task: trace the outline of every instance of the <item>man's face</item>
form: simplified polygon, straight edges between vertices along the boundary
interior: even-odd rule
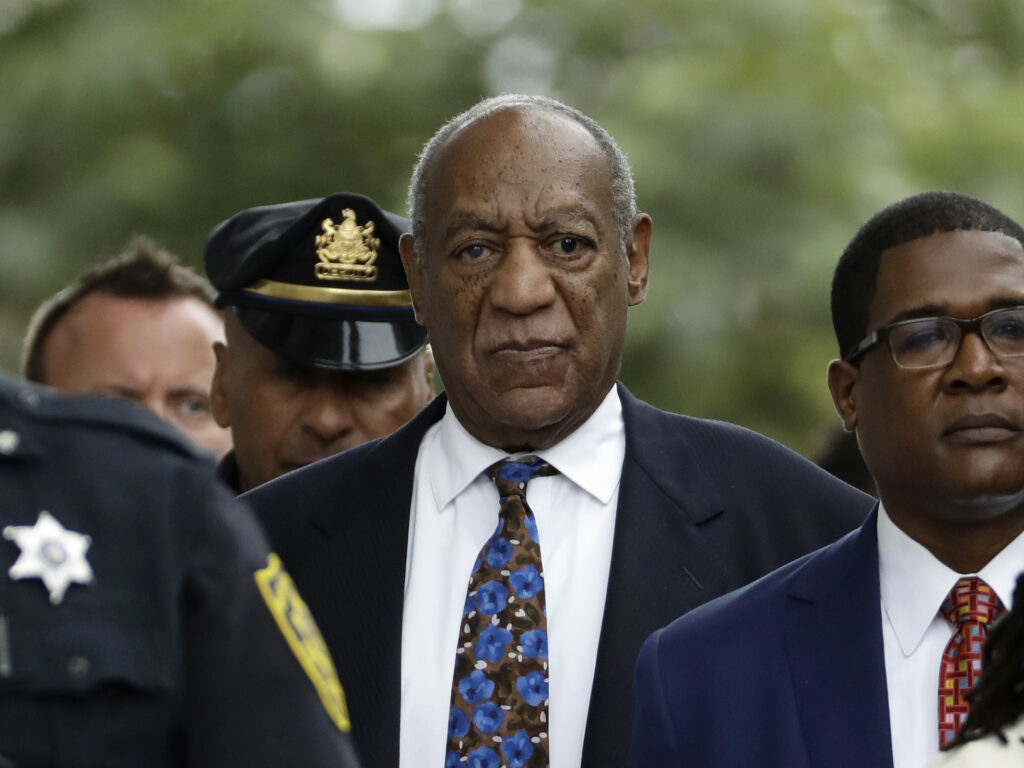
[[[419,321],[426,325],[451,406],[466,429],[484,443],[505,448],[540,448],[560,441],[590,416],[613,384],[619,372],[628,306],[641,302],[646,291],[650,218],[638,215],[623,251],[614,218],[608,164],[597,142],[577,123],[541,110],[508,110],[492,116],[454,135],[437,155],[427,175],[424,237],[418,254],[410,237],[402,238],[401,249]]]
[[[212,390],[213,410],[219,424],[231,427],[242,488],[247,491],[284,473],[392,432],[418,413],[433,397],[432,377],[433,363],[428,350],[404,365],[377,371],[353,372],[325,371],[285,360],[257,342],[242,327],[232,311],[226,314],[227,345],[216,344],[217,367]]]
[[[211,415],[209,393],[214,367],[213,342],[223,338],[223,324],[217,312],[196,298],[150,299],[127,299],[99,292],[87,295],[57,322],[45,344],[42,355],[45,383],[65,391],[116,396],[134,400],[184,431],[193,441],[220,457],[231,448],[230,433],[216,424]]]
[[[955,358],[948,365],[919,369],[897,367],[885,342],[870,349],[856,366],[836,361],[830,369],[830,389],[847,429],[855,428],[864,457],[877,482],[880,496],[896,523],[926,545],[937,529],[1009,518],[1024,526],[1021,509],[1024,504],[1024,358],[996,357],[978,334],[965,334]],[[875,296],[869,309],[868,332],[898,320],[935,316],[972,318],[997,308],[1024,304],[1024,250],[1016,240],[1002,234],[978,231],[956,231],[924,237],[888,250],[882,255]]]

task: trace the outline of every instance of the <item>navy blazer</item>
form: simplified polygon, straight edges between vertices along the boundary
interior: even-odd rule
[[[771,439],[737,426],[666,413],[639,401],[619,384],[626,438],[608,588],[585,738],[583,766],[620,766],[625,762],[630,732],[632,673],[641,644],[650,633],[685,612],[843,535],[865,519],[872,500]],[[408,424],[391,435],[290,473],[246,494],[313,613],[334,658],[348,698],[354,736],[368,766],[397,768],[399,744],[401,637],[407,543],[415,461],[423,435],[443,415],[446,403],[443,394]]]
[[[644,644],[637,667],[635,687],[636,705],[630,763],[634,768],[657,766],[700,766],[704,768],[892,768],[892,757],[882,635],[876,521],[874,512],[863,526],[832,545],[788,565],[753,584],[699,608],[656,633]]]

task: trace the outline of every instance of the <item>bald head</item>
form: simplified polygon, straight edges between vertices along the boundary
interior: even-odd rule
[[[515,111],[522,113],[538,112],[558,115],[576,124],[591,136],[606,160],[609,179],[609,191],[612,197],[612,210],[621,246],[625,247],[637,210],[635,187],[631,170],[626,155],[607,131],[594,120],[578,110],[549,97],[514,94],[505,94],[482,101],[445,123],[426,144],[414,169],[409,189],[408,208],[412,224],[412,235],[418,243],[424,234],[428,179],[432,167],[448,142],[468,128],[502,112]]]

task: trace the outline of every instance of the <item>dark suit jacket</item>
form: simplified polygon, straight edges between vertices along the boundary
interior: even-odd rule
[[[631,767],[696,765],[705,768],[892,768],[892,759],[881,622],[876,522],[874,512],[862,527],[832,545],[784,567],[752,585],[699,608],[655,634],[645,643],[637,666]]]
[[[747,583],[782,564],[835,539],[859,524],[870,510],[870,499],[768,438],[736,426],[665,413],[635,399],[620,385],[626,440],[607,597],[590,704],[583,763],[586,767],[623,765],[629,745],[632,671],[641,643],[652,631],[703,602]],[[423,433],[444,414],[445,399],[441,396],[410,423],[389,437],[347,451],[277,479],[246,494],[322,629],[347,692],[356,743],[369,766],[392,768],[398,764],[402,612],[409,518],[415,461]]]

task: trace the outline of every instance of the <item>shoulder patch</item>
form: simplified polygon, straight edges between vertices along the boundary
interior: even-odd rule
[[[344,693],[325,642],[312,616],[277,554],[271,552],[268,557],[268,566],[255,572],[254,577],[260,592],[286,641],[315,687],[326,710],[332,720],[341,731],[348,732],[351,726]]]

